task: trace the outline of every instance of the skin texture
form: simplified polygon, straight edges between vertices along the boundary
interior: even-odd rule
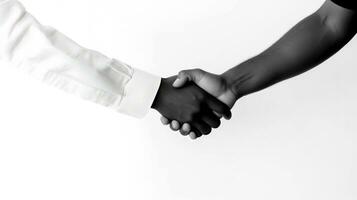
[[[213,112],[220,113],[229,117],[231,116],[230,108],[193,83],[188,83],[185,87],[177,89],[172,86],[173,83],[177,77],[170,77],[162,80],[159,90],[152,106],[155,109],[168,119],[176,119],[181,122],[190,124],[189,128],[193,130],[197,133],[206,135],[210,133],[212,129],[221,126],[220,118]],[[175,122],[171,124],[172,130],[178,130],[181,128],[181,124]]]
[[[228,83],[237,97],[238,98],[266,88],[274,84],[298,75],[307,71],[319,65],[337,52],[349,42],[357,32],[357,23],[356,12],[341,7],[330,1],[326,1],[322,7],[318,11],[304,19],[294,27],[272,46],[257,56],[225,72],[222,76]]]
[[[342,48],[353,38],[357,31],[357,12],[339,6],[328,0],[316,12],[304,19],[291,29],[280,39],[265,51],[220,75],[211,74],[198,69],[186,71],[180,76],[180,80],[176,81],[176,86],[181,87],[187,82],[192,81],[216,97],[222,99],[222,95],[227,95],[229,91],[234,97],[234,102],[246,95],[259,91],[282,81],[303,73],[317,66],[332,56]],[[234,103],[223,100],[227,105],[232,106]],[[170,120],[165,122],[170,124]]]

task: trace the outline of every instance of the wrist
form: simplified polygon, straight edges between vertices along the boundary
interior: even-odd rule
[[[226,90],[229,95],[234,97],[235,100],[241,99],[240,98],[245,95],[242,95],[239,90],[239,89],[236,84],[236,82],[237,82],[232,74],[228,73],[225,73],[221,75],[221,76],[224,81],[226,86]]]
[[[161,78],[161,82],[159,88],[155,97],[153,103],[151,107],[153,109],[158,110],[159,104],[160,106],[160,101],[162,93],[163,87],[166,81],[166,79],[165,78]]]
[[[223,74],[222,75],[223,79],[226,81],[228,89],[234,94],[237,99],[239,99],[245,96],[258,91],[264,85],[263,83],[266,75],[262,70],[263,68],[261,67],[256,63],[251,60],[249,60],[228,71]]]

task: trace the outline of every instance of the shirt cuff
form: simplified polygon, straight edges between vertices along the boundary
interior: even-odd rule
[[[134,72],[132,77],[125,87],[125,91],[123,97],[117,111],[137,118],[143,118],[150,110],[159,88],[161,83],[161,77],[156,76],[138,69],[134,69]]]

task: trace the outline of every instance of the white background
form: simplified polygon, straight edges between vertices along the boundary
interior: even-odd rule
[[[90,200],[94,199],[117,200],[151,199],[156,200],[252,200],[339,199],[350,200],[357,198],[357,146],[357,130],[356,59],[357,43],[356,39],[334,57],[317,68],[303,75],[241,100],[233,110],[234,118],[223,123],[222,127],[209,136],[195,141],[180,136],[159,124],[159,116],[154,110],[143,120],[133,119],[92,103],[81,100],[44,85],[14,69],[0,65],[0,200],[34,199],[39,200]],[[163,76],[170,76],[185,68],[199,67],[219,74],[265,49],[301,19],[316,10],[322,4],[322,0],[142,0],[21,0],[27,9],[44,24],[53,26],[85,47],[97,50],[142,69]]]

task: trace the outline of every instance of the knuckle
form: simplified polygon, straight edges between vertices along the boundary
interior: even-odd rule
[[[188,116],[186,120],[186,122],[191,123],[189,122],[193,122],[195,117],[194,118],[194,114],[192,114]]]
[[[201,110],[201,106],[198,102],[198,104],[193,106],[192,109],[192,115],[197,116],[195,115],[200,115]]]
[[[199,103],[199,107],[200,111],[204,111],[208,109],[211,110],[213,110],[207,106],[206,102],[202,101],[200,102]]]
[[[186,115],[183,117],[182,117],[180,121],[186,123],[188,123],[193,122],[198,114],[198,111],[197,113],[196,108],[192,108],[190,112]]]
[[[193,121],[200,116],[200,108],[197,106],[190,106],[185,112],[181,112],[180,116],[177,120],[184,123],[189,123]]]
[[[201,92],[197,92],[195,96],[196,98],[199,102],[200,103],[202,103],[206,96],[203,92],[199,91]]]
[[[199,114],[200,116],[199,112],[195,111],[197,112],[193,112],[189,117],[189,121],[187,122],[192,122],[199,118]]]
[[[187,71],[185,70],[183,70],[179,72],[179,76],[185,76],[187,73]]]

